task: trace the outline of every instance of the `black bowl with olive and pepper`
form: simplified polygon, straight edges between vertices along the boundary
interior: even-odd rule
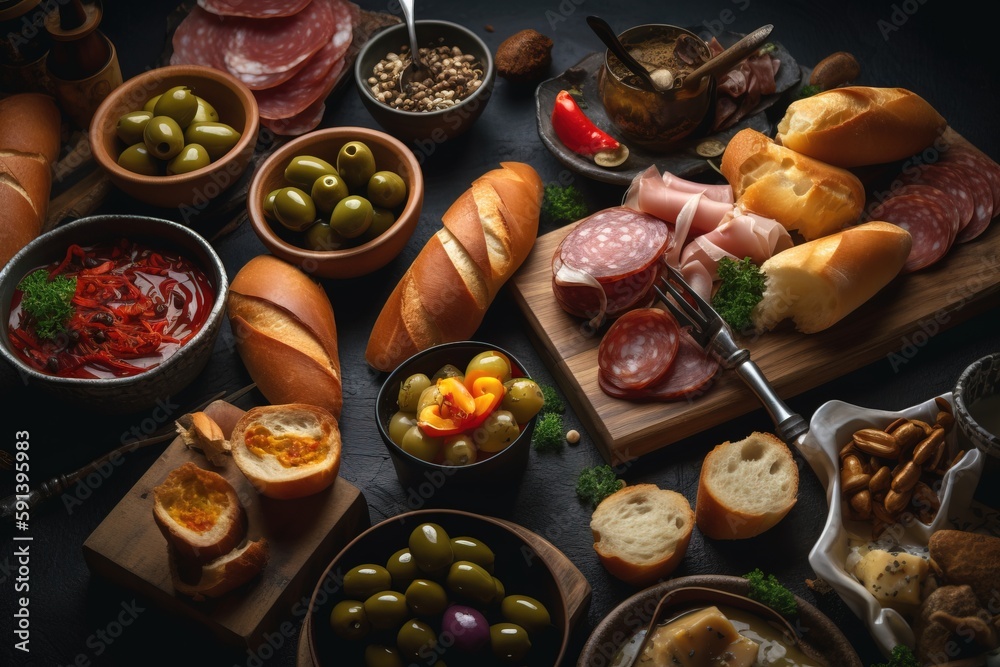
[[[416,664],[487,667],[524,664],[559,665],[569,633],[565,597],[548,566],[512,528],[496,520],[461,511],[445,510],[418,510],[385,521],[362,534],[334,559],[315,588],[310,609],[310,647],[315,665],[353,664],[374,667]]]

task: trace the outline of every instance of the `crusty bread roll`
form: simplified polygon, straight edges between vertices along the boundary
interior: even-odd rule
[[[862,182],[847,170],[832,166],[776,144],[766,135],[747,127],[737,133],[728,144],[722,158],[721,171],[733,189],[737,205],[746,211],[774,219],[790,230],[797,230],[807,240],[812,240],[835,232],[858,221],[865,204],[865,191]]]
[[[197,563],[206,563],[227,554],[243,540],[246,528],[245,512],[234,489],[225,478],[214,472],[202,469],[193,463],[187,462],[170,472],[162,483],[153,489],[154,502],[153,509],[154,519],[161,532],[180,558]]]
[[[0,266],[4,265],[23,247],[41,233],[45,220],[52,183],[52,165],[58,158],[61,140],[61,116],[53,98],[37,93],[19,93],[0,100],[0,200],[0,211],[4,212],[0,226]]]
[[[170,559],[172,583],[176,591],[192,597],[197,600],[218,597],[246,583],[262,571],[268,561],[269,552],[267,540],[263,538],[256,541],[251,541],[200,568],[187,568],[172,554]],[[191,569],[190,581],[185,579]]]
[[[183,415],[175,421],[175,428],[185,445],[200,450],[213,465],[222,467],[226,463],[229,450],[229,444],[219,424],[207,414],[201,411]]]
[[[763,296],[751,315],[756,329],[760,332],[772,329],[780,322],[788,318],[793,319],[798,330],[804,333],[813,333],[826,329],[868,300],[899,274],[909,254],[912,241],[910,234],[899,226],[881,221],[871,221],[813,241],[794,246],[773,256],[760,266],[767,279]]]
[[[255,407],[243,415],[234,427],[230,442],[233,460],[260,494],[277,499],[298,498],[314,494],[330,486],[339,472],[341,456],[341,441],[338,422],[327,410],[309,404],[287,404]]]
[[[689,503],[683,495],[674,491],[661,489],[652,484],[638,484],[625,487],[604,499],[594,511],[590,525],[594,540],[594,548],[606,569],[615,577],[635,586],[646,585],[667,576],[680,564],[689,545],[695,518]]]
[[[696,523],[702,533],[713,539],[742,539],[758,535],[774,526],[789,512],[796,502],[798,486],[798,471],[790,450],[780,439],[769,433],[754,432],[742,441],[721,443],[704,458],[700,475],[695,509]]]
[[[329,299],[321,286],[296,267],[271,255],[260,255],[247,262],[234,278],[229,288],[228,313],[238,351],[251,377],[265,397],[273,404],[308,403],[324,408],[338,419],[342,408],[342,387],[335,316]]]
[[[430,238],[389,297],[374,325],[367,345],[366,360],[375,369],[389,372],[414,353],[442,343],[470,338],[479,326],[488,307],[503,285],[524,261],[536,240],[543,189],[541,179],[532,167],[524,163],[506,162],[475,180],[469,189],[456,200],[443,216],[444,226]]]
[[[914,155],[933,143],[946,127],[946,121],[932,106],[917,94],[901,88],[882,88],[854,86],[834,89],[795,101],[789,105],[777,128],[776,140],[784,146],[832,165],[846,168],[891,162]]]

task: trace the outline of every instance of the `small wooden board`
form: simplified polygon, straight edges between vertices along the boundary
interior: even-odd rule
[[[571,629],[575,627],[585,615],[591,598],[591,587],[579,569],[560,551],[550,542],[533,532],[513,522],[497,519],[522,537],[534,549],[536,553],[551,569],[566,599]],[[311,614],[307,614],[300,631],[297,652],[297,667],[315,667],[310,648],[310,638]]]
[[[983,235],[967,243],[954,245],[943,260],[923,271],[898,277],[873,298],[828,330],[810,335],[800,334],[787,325],[752,340],[741,340],[779,395],[787,399],[887,356],[891,364],[906,365],[931,336],[999,303],[1000,288],[1000,226],[995,221]],[[558,243],[575,227],[574,223],[539,238],[527,260],[510,282],[512,293],[530,325],[529,331],[539,352],[605,457],[611,464],[619,464],[678,441],[761,407],[755,396],[735,374],[720,370],[712,388],[699,398],[689,401],[642,403],[610,398],[597,385],[597,349],[606,327],[594,334],[588,331],[583,321],[564,312],[553,296],[551,260]],[[739,439],[747,434],[732,434]]]
[[[92,572],[139,593],[166,610],[190,617],[207,627],[222,640],[241,649],[260,644],[264,633],[278,626],[296,601],[308,597],[324,568],[336,553],[370,524],[367,503],[361,491],[340,477],[328,490],[306,498],[282,501],[260,496],[231,460],[224,468],[213,468],[199,451],[187,449],[178,436],[83,544],[84,559]],[[232,484],[247,511],[249,539],[264,537],[269,541],[269,561],[259,577],[216,600],[196,601],[174,592],[169,571],[166,541],[154,523],[152,490],[171,470],[188,461],[220,473]],[[243,411],[223,401],[216,401],[204,410],[219,423],[227,437]]]

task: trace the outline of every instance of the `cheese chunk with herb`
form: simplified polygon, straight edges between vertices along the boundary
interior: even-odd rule
[[[740,635],[729,620],[718,608],[713,606],[683,616],[655,630],[653,639],[647,646],[638,665],[666,665],[684,667],[750,667],[755,663],[758,652],[758,644]]]
[[[854,567],[854,573],[857,578],[882,606],[894,609],[904,614],[912,613],[920,605],[922,587],[929,570],[928,562],[923,558],[904,552],[879,550],[875,549],[868,552]]]

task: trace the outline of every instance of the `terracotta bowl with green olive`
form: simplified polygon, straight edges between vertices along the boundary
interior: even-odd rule
[[[541,389],[518,359],[501,348],[479,341],[460,341],[435,346],[417,354],[401,364],[385,379],[376,401],[376,424],[407,497],[436,506],[478,507],[478,499],[495,500],[498,492],[509,494],[516,490],[528,463],[536,417],[544,404]]]
[[[352,278],[376,271],[394,259],[407,243],[419,219],[424,193],[423,175],[416,157],[402,142],[382,132],[363,127],[335,127],[308,133],[283,145],[261,164],[250,185],[247,204],[251,224],[264,245],[275,255],[299,267],[308,274],[323,278]]]
[[[252,92],[235,77],[212,68],[188,65],[178,65],[149,70],[132,78],[114,90],[98,108],[90,125],[90,141],[94,157],[117,187],[138,200],[164,208],[190,207],[196,212],[241,180],[252,156],[259,128],[258,108]]]

